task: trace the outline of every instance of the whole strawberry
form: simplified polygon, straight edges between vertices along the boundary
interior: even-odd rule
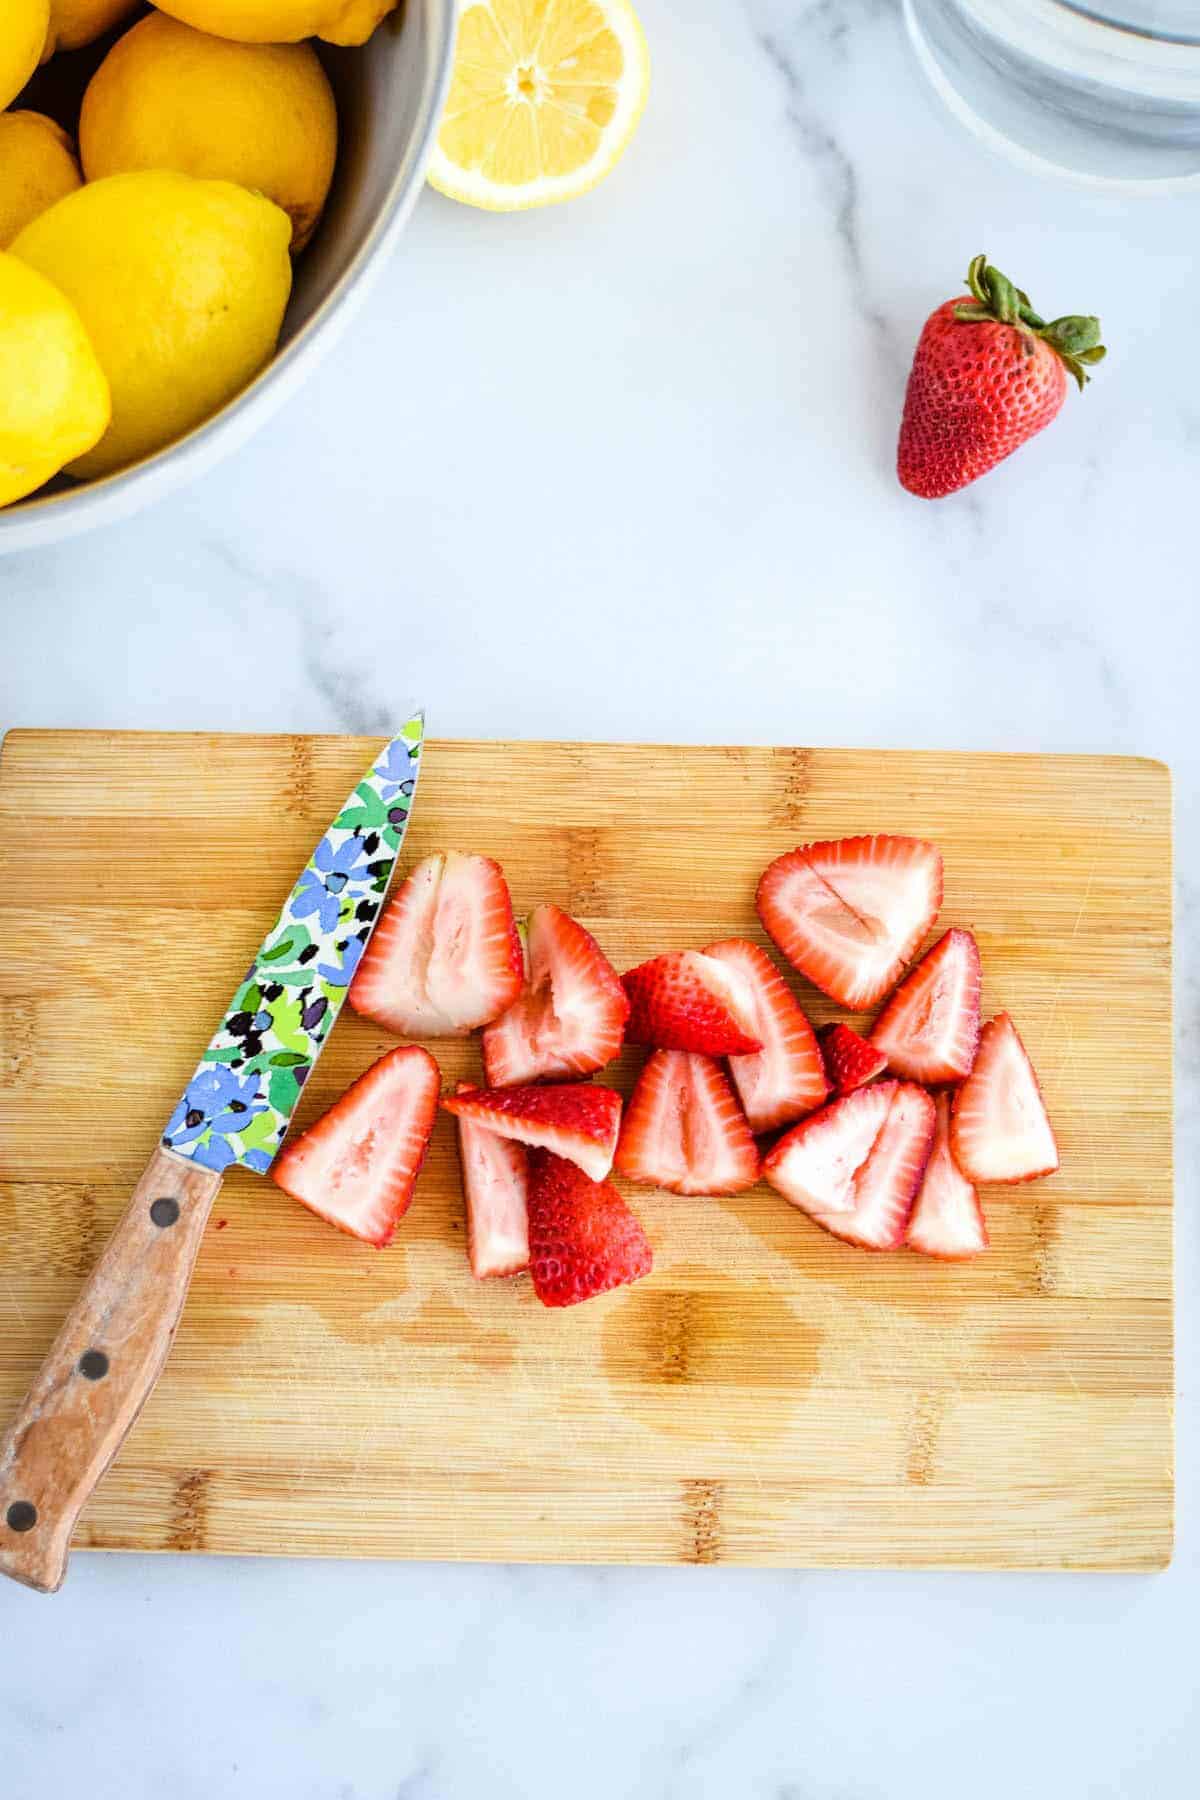
[[[907,389],[898,448],[898,477],[907,491],[925,498],[943,497],[975,481],[1051,422],[1065,399],[1068,371],[1082,389],[1088,378],[1085,365],[1098,362],[1105,356],[1097,317],[1068,316],[1047,322],[1034,312],[1027,297],[981,255],[973,259],[966,277],[972,300],[944,302],[927,320],[915,353]]]

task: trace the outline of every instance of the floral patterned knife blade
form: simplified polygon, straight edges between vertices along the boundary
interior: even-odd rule
[[[0,1572],[43,1592],[55,1591],[65,1576],[70,1541],[80,1510],[117,1452],[157,1380],[178,1325],[203,1231],[226,1169],[235,1163],[264,1174],[279,1150],[308,1076],[335,1022],[387,893],[409,820],[423,745],[424,715],[418,712],[401,729],[361,779],[319,842],[256,956],[177,1105],[127,1208],[0,1446]]]
[[[162,1141],[165,1147],[207,1169],[222,1173],[232,1162],[265,1173],[281,1145],[304,1084],[332,1028],[385,897],[405,833],[419,766],[423,717],[412,717],[363,777],[314,850],[171,1117]]]

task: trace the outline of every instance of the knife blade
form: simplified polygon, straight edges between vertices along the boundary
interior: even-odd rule
[[[278,1152],[305,1083],[331,1031],[385,899],[406,830],[419,770],[424,715],[411,718],[360,780],[314,850],[260,948],[168,1122],[161,1142],[175,1153],[219,1173],[235,1163],[264,1174]]]
[[[175,1334],[207,1219],[226,1170],[235,1164],[265,1174],[280,1147],[308,1077],[337,1019],[351,979],[383,906],[411,814],[424,740],[424,714],[417,711],[367,770],[318,843],[258,951],[177,1104],[123,1215],[0,1445],[0,1572],[42,1592],[61,1587],[78,1514],[119,1449],[158,1378]]]

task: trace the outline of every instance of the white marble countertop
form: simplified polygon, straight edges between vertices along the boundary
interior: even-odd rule
[[[1179,1542],[1173,1569],[1154,1578],[529,1569],[78,1556],[61,1597],[0,1592],[0,1786],[15,1799],[360,1800],[659,1800],[866,1800],[1191,1795],[1200,1740],[1196,1693],[1198,1411],[1195,1390],[1198,830],[1196,509],[1200,482],[1200,392],[1191,348],[1199,200],[1132,202],[1042,184],[990,158],[944,119],[913,66],[893,0],[640,0],[654,56],[654,94],[634,150],[606,187],[575,207],[514,218],[483,217],[427,196],[350,338],[253,444],[189,491],[108,532],[0,563],[0,723],[382,731],[416,695],[442,734],[1126,751],[1165,757],[1176,770],[1180,881]],[[1052,311],[1099,310],[1111,360],[1046,435],[978,487],[935,506],[903,495],[891,467],[908,356],[921,322],[982,248]]]

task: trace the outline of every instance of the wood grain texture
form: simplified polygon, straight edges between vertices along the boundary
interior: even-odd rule
[[[64,1580],[71,1539],[79,1513],[123,1443],[162,1370],[181,1316],[195,1260],[222,1177],[156,1146],[120,1220],[79,1294],[0,1444],[0,1572],[42,1592],[55,1592]]]
[[[1167,1562],[1173,1540],[1170,776],[1157,763],[1119,758],[431,742],[406,854],[453,846],[499,857],[520,910],[553,898],[593,929],[618,966],[736,932],[764,942],[752,909],[756,877],[770,856],[809,838],[884,829],[934,837],[947,858],[943,921],[972,927],[983,952],[986,1009],[1011,1009],[1040,1072],[1064,1159],[1060,1174],[1024,1189],[984,1191],[994,1250],[974,1266],[938,1266],[908,1254],[874,1257],[832,1240],[765,1187],[729,1200],[684,1200],[623,1184],[656,1247],[652,1278],[563,1314],[540,1308],[526,1282],[474,1284],[467,1270],[452,1126],[444,1118],[396,1246],[379,1254],[328,1229],[266,1181],[234,1171],[203,1242],[190,1299],[165,1376],[80,1523],[77,1545],[485,1559],[1151,1569]],[[357,739],[13,732],[0,755],[0,1411],[10,1412],[29,1383],[267,922],[375,742]],[[316,1071],[299,1119],[305,1124],[394,1040],[346,1013]],[[476,1044],[432,1043],[447,1084],[479,1073]],[[796,976],[795,990],[818,1024],[837,1011]],[[628,1051],[608,1078],[627,1092],[638,1058]]]

